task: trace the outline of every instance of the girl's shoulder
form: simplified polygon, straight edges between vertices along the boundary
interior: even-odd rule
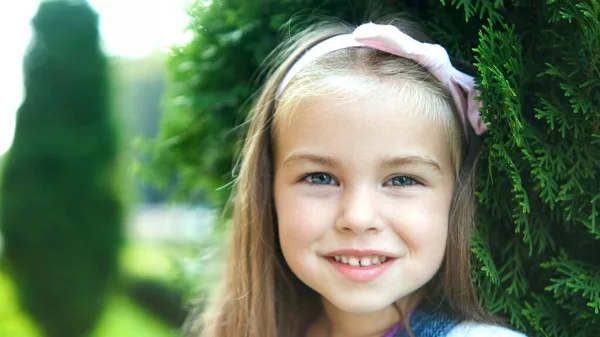
[[[477,323],[471,322],[461,322],[452,329],[447,335],[447,337],[484,337],[482,336],[491,337],[528,337],[521,333],[507,328],[494,325]]]

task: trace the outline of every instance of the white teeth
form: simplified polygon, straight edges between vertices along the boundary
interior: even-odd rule
[[[385,262],[388,258],[385,256],[368,256],[360,258],[351,256],[340,255],[342,256],[334,256],[334,260],[341,263],[348,264],[352,266],[364,266],[377,265]]]

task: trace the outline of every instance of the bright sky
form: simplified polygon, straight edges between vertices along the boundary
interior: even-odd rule
[[[105,50],[108,55],[118,55],[134,57],[141,57],[156,49],[167,50],[171,45],[183,43],[187,39],[184,30],[188,22],[188,18],[184,11],[185,7],[191,0],[89,0],[90,5],[100,14],[100,30],[104,43]],[[14,134],[15,114],[23,99],[22,58],[31,38],[30,20],[37,10],[40,0],[26,0],[12,1],[0,0],[0,7],[0,156],[10,148]]]

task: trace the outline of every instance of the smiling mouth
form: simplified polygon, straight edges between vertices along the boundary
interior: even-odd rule
[[[381,255],[366,256],[360,257],[348,255],[336,255],[330,258],[339,263],[348,265],[352,266],[363,267],[382,264],[391,259],[389,257]]]
[[[347,279],[354,282],[362,283],[366,283],[374,281],[384,274],[392,265],[397,259],[392,257],[377,255],[357,257],[358,256],[344,255],[333,255],[335,256],[324,257],[331,265],[338,272]]]

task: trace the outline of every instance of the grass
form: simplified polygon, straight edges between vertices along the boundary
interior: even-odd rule
[[[172,282],[176,272],[175,265],[172,254],[164,247],[159,246],[154,243],[141,243],[129,244],[125,246],[121,253],[121,263],[124,273],[130,276],[142,277],[155,279],[166,282]]]
[[[12,282],[4,273],[0,272],[0,336],[23,337],[38,337],[40,335],[32,321],[25,315],[21,312],[15,295],[14,286]]]
[[[92,337],[173,337],[178,336],[178,330],[171,329],[147,314],[143,309],[137,306],[124,296],[119,294],[113,294],[109,299],[107,307],[95,333]]]
[[[106,308],[98,323],[96,331],[91,337],[175,337],[179,335],[177,330],[167,326],[150,315],[124,295],[119,293],[111,293],[107,300]],[[136,244],[125,247],[122,255],[123,271],[129,275],[153,277],[167,282],[173,280],[174,267],[169,254],[162,249],[150,244]],[[12,280],[0,268],[0,336],[21,337],[43,337],[32,320],[19,308]]]

